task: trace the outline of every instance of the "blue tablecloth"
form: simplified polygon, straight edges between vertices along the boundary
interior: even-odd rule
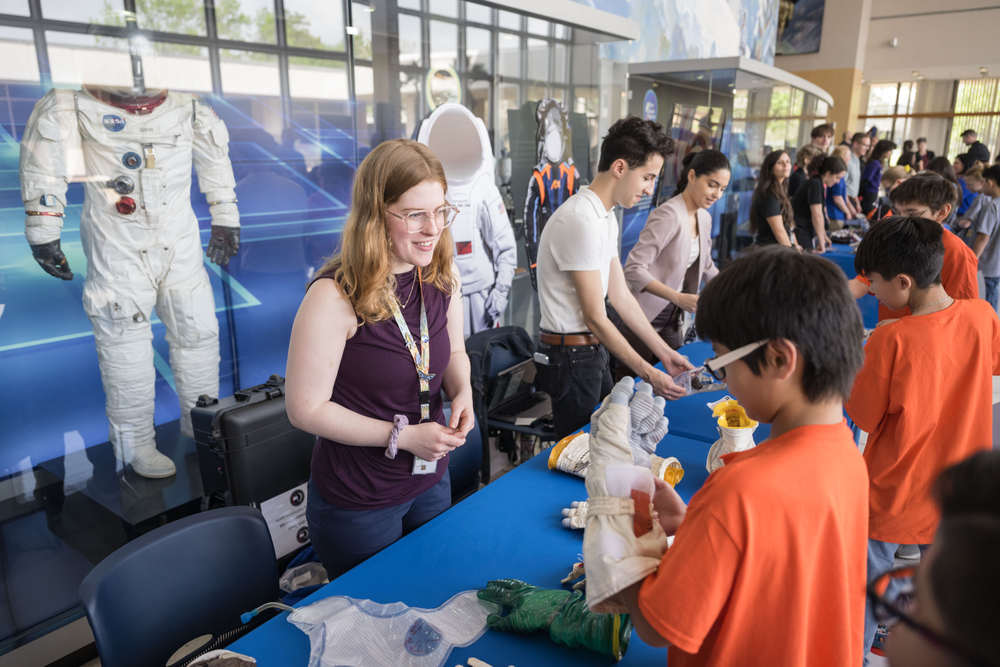
[[[428,608],[438,607],[460,591],[483,588],[489,580],[510,577],[519,578],[542,587],[557,588],[582,551],[582,532],[562,528],[560,511],[573,501],[586,499],[584,480],[547,468],[548,451],[544,451],[301,602],[305,605],[331,595],[344,595],[386,603],[401,601],[413,607]],[[471,656],[498,667],[544,665],[612,665],[613,659],[585,649],[572,649],[552,643],[545,632],[525,637],[488,630],[482,638],[467,648],[454,649],[444,666],[464,665]],[[231,645],[233,651],[254,657],[260,667],[306,666],[309,656],[309,638],[288,622],[286,612]],[[678,457],[686,472],[676,489],[687,502],[707,478],[705,463],[709,444],[670,434],[658,445],[658,455]],[[667,650],[648,647],[634,634],[622,665],[664,665]]]
[[[829,250],[820,256],[828,259],[836,264],[841,268],[848,279],[853,279],[857,274],[854,268],[854,262],[855,254],[848,244],[833,244]],[[869,294],[858,300],[858,305],[861,311],[865,328],[875,328],[878,321],[878,301],[874,295]]]

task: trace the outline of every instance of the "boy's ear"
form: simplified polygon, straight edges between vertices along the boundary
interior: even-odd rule
[[[952,204],[945,203],[939,211],[932,212],[933,218],[935,222],[941,223],[947,219],[952,209]]]
[[[778,380],[786,380],[793,374],[799,360],[799,353],[795,344],[786,339],[775,339],[768,343],[765,349],[764,359],[766,366],[766,371]]]
[[[899,288],[904,291],[911,289],[915,286],[915,282],[911,275],[901,273],[893,278]]]
[[[619,158],[612,163],[610,170],[614,176],[621,177],[627,169],[628,165],[627,161],[623,158]]]

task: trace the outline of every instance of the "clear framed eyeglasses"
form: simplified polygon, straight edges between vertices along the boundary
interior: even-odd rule
[[[426,228],[429,221],[434,218],[436,226],[442,230],[450,226],[454,221],[459,212],[458,208],[451,204],[447,204],[433,211],[425,210],[414,210],[402,215],[386,210],[390,214],[405,221],[406,231],[411,234],[420,232]]]

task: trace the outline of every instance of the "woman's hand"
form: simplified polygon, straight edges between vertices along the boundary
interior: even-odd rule
[[[443,426],[435,422],[427,422],[405,427],[399,436],[398,448],[409,452],[426,461],[437,461],[465,442],[464,434],[459,430]]]
[[[694,313],[696,310],[698,299],[698,295],[694,294],[680,293],[674,302],[676,305],[686,312],[690,313]]]
[[[474,426],[474,415],[472,405],[472,399],[471,388],[467,389],[451,400],[451,411],[450,428],[460,433],[464,439]]]

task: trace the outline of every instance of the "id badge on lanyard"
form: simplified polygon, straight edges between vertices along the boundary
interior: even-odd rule
[[[404,318],[397,298],[393,294],[392,307],[392,312],[408,350],[413,359],[419,382],[420,423],[430,420],[429,412],[430,392],[430,381],[435,376],[429,372],[429,337],[425,302],[422,287],[422,275],[421,270],[418,266],[418,280],[420,284],[420,349],[419,352]],[[417,475],[432,474],[436,472],[437,461],[426,461],[414,455],[414,461],[412,474]]]

